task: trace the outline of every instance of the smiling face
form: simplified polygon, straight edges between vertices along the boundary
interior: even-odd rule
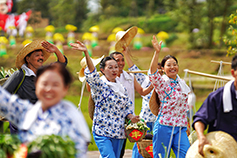
[[[121,72],[122,74],[125,64],[124,57],[120,54],[114,54],[113,56],[116,61],[117,61],[119,68],[119,76]]]
[[[117,77],[119,69],[118,64],[115,60],[108,60],[105,62],[105,66],[103,70],[101,67],[101,70],[107,79],[107,80],[111,82],[115,82],[115,78]]]
[[[42,50],[37,50],[33,52],[30,56],[26,56],[27,66],[32,70],[35,72],[39,67],[41,67],[44,61],[44,58]]]
[[[178,73],[179,68],[177,63],[173,58],[169,58],[165,63],[163,69],[166,74],[169,78],[171,78],[175,80]]]
[[[62,76],[60,75],[58,71],[54,70],[47,70],[41,74],[37,80],[36,85],[36,94],[38,98],[42,103],[42,108],[44,112],[46,110],[58,103],[66,94],[68,90],[68,86],[65,86],[63,80]]]

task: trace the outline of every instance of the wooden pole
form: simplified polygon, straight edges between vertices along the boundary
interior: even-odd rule
[[[219,63],[220,64],[222,62],[223,65],[231,65],[231,63],[230,62],[217,61],[211,60],[212,63]]]
[[[217,79],[228,81],[233,80],[231,79],[235,79],[233,78],[225,77],[216,75],[206,74],[208,73],[203,73],[199,72],[186,69],[183,71],[190,73],[190,74],[194,74],[206,77]]]
[[[127,71],[125,72],[132,73],[147,73],[149,71],[147,70],[139,70],[137,71]],[[162,69],[158,69],[159,73],[160,72],[164,71]]]
[[[127,71],[125,72],[132,73],[147,73],[149,71],[147,70],[139,70],[137,71]],[[164,71],[162,69],[158,69],[158,71]],[[101,74],[101,72],[99,71],[97,72]],[[76,73],[79,74],[79,72]]]

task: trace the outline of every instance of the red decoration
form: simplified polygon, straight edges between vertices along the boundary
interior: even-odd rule
[[[153,144],[150,145],[145,148],[145,149],[150,155],[152,158],[153,158]]]
[[[135,140],[138,141],[143,135],[144,134],[140,131],[136,129],[135,129],[128,135],[131,137]]]

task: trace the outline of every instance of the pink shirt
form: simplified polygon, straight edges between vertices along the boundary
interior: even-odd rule
[[[159,98],[161,102],[160,110],[158,115],[160,115],[159,119],[159,123],[162,125],[173,126],[187,126],[187,115],[186,113],[188,109],[187,100],[188,102],[188,95],[182,92],[180,85],[177,81],[182,80],[177,76],[176,80],[174,80],[170,78],[167,82],[163,77],[157,72],[153,74],[149,74],[149,78],[158,94]]]

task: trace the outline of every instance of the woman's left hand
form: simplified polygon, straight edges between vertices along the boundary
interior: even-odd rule
[[[87,49],[85,45],[81,42],[77,40],[77,42],[75,43],[70,43],[70,44],[74,50],[76,50],[83,51],[83,52],[87,51]]]
[[[161,47],[162,41],[158,42],[155,36],[156,35],[153,35],[152,44],[157,53],[159,53],[161,49]]]

